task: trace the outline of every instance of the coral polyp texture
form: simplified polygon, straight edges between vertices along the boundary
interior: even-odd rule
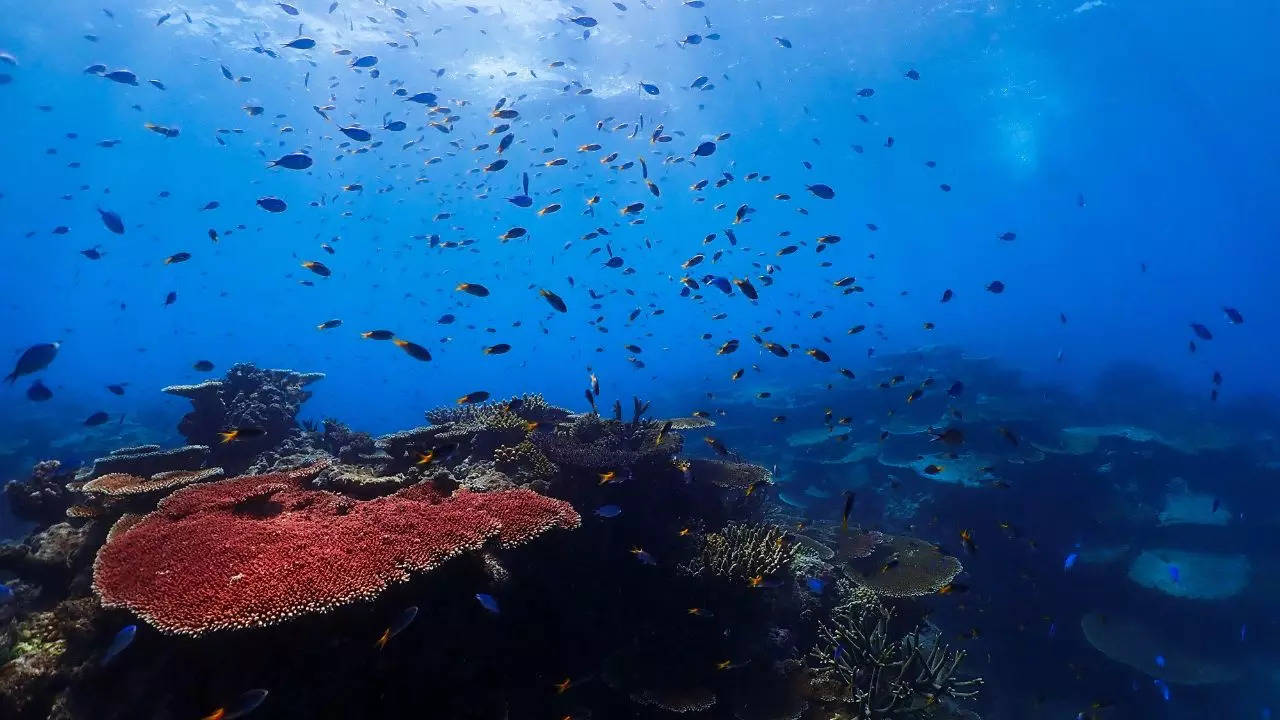
[[[127,608],[166,633],[197,636],[220,630],[266,626],[375,597],[391,585],[407,581],[413,573],[427,572],[464,553],[479,550],[492,540],[505,549],[521,545],[554,528],[576,529],[581,519],[569,504],[523,489],[486,493],[458,492],[448,498],[429,488],[411,487],[385,497],[362,501],[325,491],[308,489],[304,483],[324,468],[321,463],[298,471],[242,477],[184,488],[163,500],[153,512],[112,535],[95,560],[93,588],[105,606]]]
[[[737,580],[745,580],[759,576],[768,576],[790,566],[796,555],[796,545],[788,541],[783,530],[775,526],[731,524],[720,533],[709,534],[705,537],[702,553],[702,566],[712,575]]]

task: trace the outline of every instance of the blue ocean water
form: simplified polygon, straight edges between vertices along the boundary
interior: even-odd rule
[[[1036,562],[974,562],[974,580],[1015,608],[1018,571],[1037,574],[1036,636],[1061,635],[1008,653],[1053,665],[1025,694],[1071,685],[1073,668],[1104,661],[1077,638],[1093,592],[1064,581],[1063,558],[1075,548],[1168,539],[1107,528],[1115,515],[1154,515],[1171,477],[1251,515],[1196,547],[1235,551],[1256,539],[1250,594],[1219,606],[1221,628],[1193,639],[1221,652],[1245,623],[1266,637],[1276,493],[1245,475],[1275,479],[1278,304],[1272,270],[1280,266],[1276,212],[1280,72],[1267,51],[1280,11],[1274,3],[918,1],[797,4],[755,0],[429,3],[329,2],[206,2],[195,5],[4,2],[0,37],[6,175],[0,181],[0,324],[11,361],[35,343],[61,342],[55,362],[0,392],[0,467],[4,479],[24,477],[36,460],[56,458],[73,467],[125,444],[180,444],[176,424],[189,405],[158,388],[216,377],[235,363],[326,373],[302,413],[379,435],[423,423],[423,411],[481,389],[497,399],[531,391],[579,412],[594,375],[602,414],[638,395],[661,417],[716,412],[733,448],[782,475],[806,473],[786,435],[823,428],[825,406],[857,427],[883,421],[887,407],[819,398],[828,384],[875,388],[890,357],[921,371],[982,358],[994,368],[984,384],[946,370],[931,395],[960,379],[990,398],[1021,397],[1015,421],[1037,438],[1071,425],[1157,427],[1168,438],[1203,438],[1202,422],[1244,439],[1220,454],[1140,456],[1104,444],[1096,459],[1033,479],[1039,494],[1017,499],[1018,525],[1041,542]],[[1201,717],[1208,707],[1251,718],[1276,703],[1274,653],[1251,645],[1243,684],[1163,700],[1150,678],[1115,664],[1146,695],[1137,717]],[[1014,507],[972,492],[957,501],[934,539],[960,550],[954,529],[983,522],[987,538]],[[431,352],[426,363],[360,332],[385,328]],[[988,717],[1072,717],[1064,713],[995,702]],[[1152,624],[1184,626],[1187,614],[1158,604],[1145,612]],[[1105,466],[1121,498],[1073,476]],[[306,153],[315,163],[303,171],[266,165],[288,153]],[[1123,608],[1150,598],[1114,585],[1105,600]],[[760,297],[718,289],[709,276],[751,282]],[[838,497],[844,478],[815,475],[816,492]],[[88,67],[135,72],[137,85],[112,81]],[[33,403],[25,392],[37,377],[53,398]],[[404,99],[422,91],[438,94],[439,109]],[[99,211],[119,214],[124,233],[108,230]],[[373,134],[363,143],[338,131],[355,124]],[[1051,513],[1062,502],[1086,508],[1068,519]],[[460,282],[485,285],[487,298],[457,291]],[[568,312],[556,312],[538,290],[563,297]],[[514,205],[527,172],[531,207]],[[260,208],[264,196],[285,201],[283,213]],[[297,36],[315,39],[314,49],[284,47]],[[791,348],[779,358],[751,337]],[[87,428],[84,419],[101,410],[111,421]],[[805,189],[818,183],[835,190],[826,200]],[[704,140],[717,143],[709,158],[692,153]],[[902,524],[929,527],[927,512]],[[5,536],[26,527],[4,518]],[[329,277],[300,265],[320,260]]]

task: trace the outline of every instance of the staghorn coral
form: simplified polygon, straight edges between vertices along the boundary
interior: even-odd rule
[[[844,575],[856,583],[865,585],[879,595],[889,597],[913,597],[936,593],[952,581],[964,568],[957,558],[942,553],[936,546],[921,540],[904,536],[884,535],[882,541],[873,548],[869,554],[858,556],[846,555],[843,545],[839,554]]]
[[[77,473],[76,479],[80,481],[88,481],[103,475],[120,473],[147,478],[166,471],[201,469],[211,449],[204,445],[189,445],[168,450],[160,450],[158,446],[149,445],[118,450],[95,460]]]
[[[776,526],[731,524],[720,533],[713,533],[705,536],[701,554],[701,567],[714,576],[743,581],[759,576],[769,576],[789,567],[796,557],[796,545],[786,540],[786,532]]]
[[[390,585],[408,581],[411,572],[429,572],[455,556],[478,550],[492,540],[505,549],[521,545],[556,527],[576,529],[582,520],[569,504],[523,489],[488,493],[456,492],[447,498],[429,486],[415,485],[386,497],[362,501],[306,487],[305,483],[324,468],[314,466],[291,472],[239,478],[190,486],[165,498],[152,513],[112,533],[95,561],[93,588],[105,607],[126,607],[163,632],[196,636],[219,630],[272,625],[377,596]]]
[[[981,678],[959,679],[954,673],[965,656],[964,651],[953,651],[938,642],[936,634],[926,633],[919,626],[902,638],[895,639],[890,630],[894,612],[876,601],[864,600],[835,608],[828,622],[819,622],[819,638],[809,657],[814,676],[816,696],[852,707],[856,717],[867,720],[895,717],[921,718],[929,716],[945,702],[975,697],[982,682]]]

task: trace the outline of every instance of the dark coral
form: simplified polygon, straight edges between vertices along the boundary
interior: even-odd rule
[[[180,420],[178,431],[192,444],[209,445],[212,449],[212,462],[233,473],[245,470],[258,452],[275,445],[288,436],[302,433],[295,423],[300,407],[311,395],[306,386],[324,377],[322,373],[301,373],[290,370],[260,369],[251,364],[240,363],[231,367],[222,380],[213,380],[194,385],[168,386],[162,391],[187,398],[194,408]],[[230,428],[255,428],[264,431],[260,437],[239,438],[229,443],[222,443],[219,433]]]
[[[211,449],[204,445],[189,445],[162,451],[158,445],[148,445],[131,448],[125,448],[96,459],[77,473],[77,481],[86,481],[105,475],[118,473],[146,477],[150,477],[159,473],[173,471],[191,471],[203,468]]]
[[[352,430],[347,426],[334,418],[326,418],[322,425],[322,440],[324,448],[341,462],[346,463],[358,463],[373,459],[378,452],[373,438],[367,433]]]
[[[529,439],[548,458],[556,464],[597,472],[644,471],[671,466],[672,459],[684,448],[681,436],[673,432],[661,433],[662,425],[655,421],[639,421],[632,423],[604,419],[594,414],[575,416],[572,421],[560,424],[551,432],[534,432]]]
[[[26,481],[12,480],[5,485],[5,492],[15,515],[24,519],[46,522],[51,522],[63,517],[66,508],[72,504],[72,497],[64,485],[71,479],[71,473],[63,470],[60,462],[56,460],[49,460],[36,463]]]

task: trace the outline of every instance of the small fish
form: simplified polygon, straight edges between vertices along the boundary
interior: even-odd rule
[[[378,330],[366,331],[361,333],[361,337],[366,339],[381,340],[392,340],[395,334],[389,330],[380,329]]]
[[[595,510],[596,515],[603,518],[614,518],[619,516],[622,511],[621,507],[617,505],[604,505]]]
[[[490,397],[490,393],[486,391],[473,391],[457,399],[457,404],[461,405],[466,404],[471,404],[483,402]]]
[[[379,650],[384,649],[390,640],[408,627],[416,617],[419,610],[417,606],[409,606],[402,611],[391,624],[384,631],[375,643],[375,647]]]
[[[238,440],[257,438],[266,434],[264,429],[252,427],[243,427],[241,428],[232,428],[218,433],[222,438],[221,443],[229,443]]]
[[[1207,327],[1199,323],[1191,323],[1190,326],[1197,337],[1205,341],[1212,340],[1213,336]]]
[[[120,383],[116,384],[107,385],[106,387],[108,391],[116,395],[125,395],[125,388],[128,383]]]
[[[842,531],[847,533],[848,529],[848,520],[854,505],[856,494],[852,491],[845,491],[845,501],[842,512]]]
[[[86,426],[98,426],[106,423],[109,419],[109,415],[104,411],[98,411],[89,416],[83,423]]]
[[[305,268],[322,277],[328,277],[332,274],[330,269],[322,263],[318,261],[306,261],[301,263],[301,267]]]
[[[961,531],[960,536],[962,547],[970,554],[976,554],[977,550],[971,531],[967,529]]]
[[[483,593],[477,593],[475,596],[476,599],[485,610],[493,614],[500,614],[500,607],[496,598],[491,595]]]
[[[477,297],[485,297],[489,296],[490,292],[485,286],[477,284],[464,282],[459,284],[455,287],[455,291],[461,291]]]
[[[316,326],[317,330],[324,330],[336,328],[342,325],[342,319],[334,319],[326,320]]]
[[[137,631],[137,626],[131,624],[122,628],[115,635],[105,651],[99,665],[105,666],[109,664],[113,659],[130,646],[133,641]]]
[[[98,208],[97,210],[104,225],[107,229],[116,234],[125,234],[125,227],[120,216],[115,212]]]
[[[1078,553],[1073,552],[1067,555],[1064,561],[1063,569],[1065,571],[1069,570],[1074,566],[1078,559]]]
[[[633,547],[630,551],[642,564],[656,566],[656,559],[651,554],[639,547]]]
[[[394,338],[393,343],[415,359],[422,361],[430,361],[432,357],[427,349],[415,343],[399,338]]]
[[[265,196],[257,199],[256,204],[264,210],[273,213],[278,213],[283,212],[287,209],[287,205],[285,201],[275,197],[269,196]]]
[[[267,698],[269,691],[265,689],[254,689],[244,693],[231,703],[225,706],[218,708],[201,720],[232,720],[246,716],[258,708]]]
[[[51,390],[41,382],[38,378],[29,387],[26,393],[27,398],[34,402],[43,402],[52,398],[53,394]]]
[[[205,360],[200,360],[193,364],[193,369],[202,372],[208,372],[214,370],[214,365],[211,361]]]
[[[1175,565],[1169,565],[1168,568],[1169,575],[1172,583],[1178,584],[1180,580],[1180,572],[1179,568]]]
[[[1227,318],[1228,322],[1231,324],[1241,324],[1244,322],[1242,314],[1237,309],[1230,307],[1224,307],[1222,309]]]
[[[814,184],[812,185],[807,185],[806,188],[810,193],[819,198],[824,199],[833,199],[835,195],[835,191],[827,185],[823,184]]]

